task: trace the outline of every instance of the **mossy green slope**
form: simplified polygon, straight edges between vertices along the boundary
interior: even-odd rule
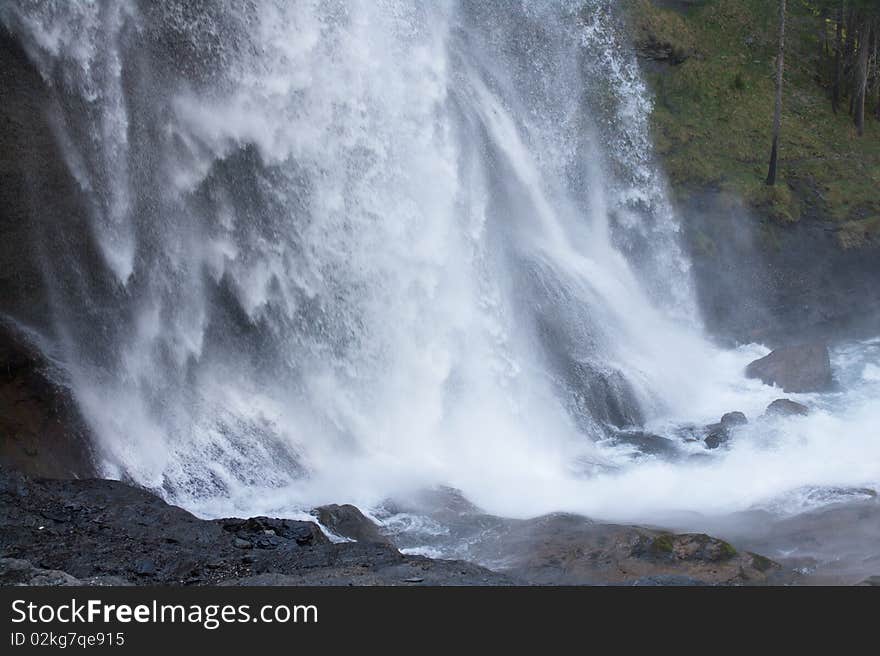
[[[629,0],[628,12],[637,42],[667,41],[670,51],[689,55],[681,63],[645,66],[655,97],[653,124],[657,152],[662,158],[674,190],[683,193],[710,186],[742,197],[764,217],[782,223],[798,221],[807,210],[838,223],[840,244],[845,248],[861,246],[867,237],[880,231],[880,122],[869,118],[864,137],[858,137],[852,120],[845,109],[834,115],[829,98],[827,64],[821,57],[820,22],[800,0],[789,1],[779,180],[773,188],[764,185],[769,157],[774,100],[774,68],[776,52],[777,4],[768,0],[707,0],[692,2],[685,12],[658,6],[670,3],[645,0]]]

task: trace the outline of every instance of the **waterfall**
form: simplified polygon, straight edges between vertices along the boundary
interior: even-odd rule
[[[603,461],[592,445],[614,423],[641,421],[664,408],[669,371],[657,365],[685,322],[698,326],[675,220],[653,161],[647,125],[650,103],[611,2],[518,3],[301,2],[295,3],[36,3],[3,6],[2,21],[19,39],[63,109],[54,124],[66,165],[88,202],[88,224],[103,261],[103,285],[55,295],[54,311],[78,398],[96,433],[106,475],[131,477],[176,499],[235,498],[257,488],[375,486],[381,481],[447,481],[452,472],[497,468],[500,477]],[[88,275],[63,263],[48,263],[52,280]]]
[[[621,466],[620,454],[606,442],[617,429],[716,418],[733,398],[720,381],[738,381],[744,355],[719,352],[704,339],[674,214],[652,152],[648,122],[652,104],[612,0],[412,3],[406,0],[262,2],[53,2],[36,0],[0,6],[0,21],[22,46],[53,100],[48,112],[56,144],[76,188],[87,233],[82,240],[59,235],[62,256],[41,261],[50,290],[51,325],[79,403],[94,432],[105,476],[130,478],[206,515],[289,509],[327,501],[374,502],[402,490],[433,484],[453,485],[497,509],[552,507],[561,498],[582,509],[579,482]],[[551,487],[553,501],[535,500],[535,491]],[[590,510],[612,496],[599,488]]]

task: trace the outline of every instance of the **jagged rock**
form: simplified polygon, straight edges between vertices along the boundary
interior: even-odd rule
[[[314,522],[269,518],[202,520],[146,491],[117,481],[31,479],[0,468],[0,554],[9,557],[0,563],[0,584],[28,583],[90,585],[210,585],[226,582],[231,584],[400,585],[405,578],[420,577],[429,585],[507,585],[515,580],[473,564],[406,555],[388,544],[360,542],[332,543]],[[234,540],[251,541],[257,548],[243,551]],[[28,567],[36,562],[40,569]]]
[[[644,424],[644,417],[632,386],[620,372],[615,370],[607,370],[599,366],[584,362],[566,361],[564,365],[565,375],[565,388],[570,395],[571,410],[576,417],[588,418],[588,425],[601,424],[617,429],[633,429]]]
[[[826,344],[817,342],[808,344],[784,347],[775,350],[766,356],[750,363],[746,369],[746,377],[759,379],[766,384],[779,386],[786,392],[794,393],[819,392],[831,389],[833,382],[829,353]]]
[[[648,432],[636,430],[622,431],[615,433],[612,441],[616,443],[631,445],[644,454],[659,456],[672,456],[677,455],[678,451],[673,440]]]
[[[51,570],[36,568],[27,560],[12,558],[0,558],[0,585],[9,586],[15,585],[20,586],[69,586],[82,585],[83,583],[71,575],[59,570]]]
[[[376,524],[363,515],[357,507],[347,504],[343,505],[331,504],[312,509],[311,513],[325,527],[337,535],[361,542],[385,544],[392,544],[390,540],[380,532]]]
[[[707,448],[712,449],[716,449],[729,440],[729,432],[719,424],[715,424],[708,432],[704,440]]]
[[[735,411],[724,414],[719,422],[705,427],[706,433],[704,440],[707,448],[714,450],[730,440],[732,429],[738,426],[744,425],[748,423],[748,418],[741,412]]]
[[[301,546],[308,546],[329,543],[329,540],[313,522],[272,518],[260,516],[247,519],[230,518],[221,520],[224,530],[234,533],[237,539],[259,548],[273,548],[281,544],[283,540],[292,540]],[[239,548],[249,548],[241,546],[239,542],[233,542]]]
[[[748,420],[745,414],[739,411],[727,412],[721,417],[720,424],[725,427],[730,427],[748,424]]]
[[[810,411],[808,407],[804,405],[788,399],[781,398],[773,401],[767,408],[765,412],[766,415],[790,416],[807,415]]]

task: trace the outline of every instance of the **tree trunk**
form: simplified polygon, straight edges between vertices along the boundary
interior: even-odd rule
[[[776,92],[773,129],[773,139],[768,174],[766,181],[767,186],[776,185],[779,139],[781,127],[782,99],[784,61],[785,25],[786,0],[779,0],[779,33],[776,78]]]
[[[863,136],[864,132],[866,98],[867,94],[868,64],[870,46],[871,26],[871,22],[866,16],[860,32],[859,40],[858,63],[856,74],[856,81],[855,120],[858,136]]]
[[[843,75],[847,83],[847,88],[849,91],[849,114],[852,115],[854,107],[854,84],[851,83],[854,78],[854,62],[856,35],[856,21],[855,23],[856,11],[851,5],[847,8],[845,24],[846,36],[844,50]]]
[[[840,6],[837,11],[836,24],[835,58],[834,63],[832,94],[832,109],[835,114],[839,111],[841,92],[841,82],[843,74],[843,27],[845,7],[845,0],[841,0]]]
[[[876,91],[875,114],[875,119],[880,120],[880,15],[875,19],[874,28],[873,72],[874,78],[874,86]]]

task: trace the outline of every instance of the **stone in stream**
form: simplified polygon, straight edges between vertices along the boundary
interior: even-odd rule
[[[325,527],[337,535],[361,542],[392,545],[391,541],[379,531],[378,526],[366,517],[357,507],[347,504],[340,505],[330,504],[313,509],[311,513]]]
[[[678,452],[674,441],[670,439],[648,432],[639,430],[617,431],[613,438],[613,442],[619,444],[626,444],[635,447],[642,454],[663,457],[674,457]]]
[[[727,412],[721,417],[720,424],[726,428],[747,424],[748,420],[745,414],[739,411]]]
[[[829,354],[827,344],[817,342],[808,344],[783,347],[775,350],[766,356],[750,363],[746,369],[746,377],[759,379],[766,384],[781,387],[785,392],[794,393],[820,392],[831,390],[833,383]]]
[[[748,420],[744,413],[737,411],[732,411],[724,414],[719,422],[705,427],[707,432],[704,440],[707,448],[714,449],[729,441],[731,436],[731,430],[736,427],[747,424]]]
[[[801,416],[809,414],[810,410],[807,406],[785,398],[781,398],[774,401],[766,408],[765,415],[788,416]]]

